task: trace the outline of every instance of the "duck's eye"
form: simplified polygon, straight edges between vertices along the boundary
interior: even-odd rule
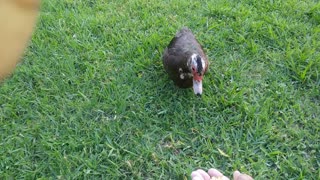
[[[195,69],[196,68],[192,67],[192,71],[195,71]]]

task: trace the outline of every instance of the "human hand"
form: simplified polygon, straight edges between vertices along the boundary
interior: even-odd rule
[[[208,172],[203,171],[205,170],[199,169],[197,170],[192,172],[191,175],[192,180],[229,180],[229,178],[225,176],[219,171],[216,169],[212,168],[208,170]],[[233,174],[233,179],[236,180],[252,180],[254,179],[250,176],[246,174],[243,174],[238,171],[235,171]]]

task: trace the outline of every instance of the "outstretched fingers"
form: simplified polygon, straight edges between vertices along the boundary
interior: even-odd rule
[[[222,173],[215,169],[212,168],[208,170],[208,172],[203,171],[205,170],[199,169],[197,170],[192,172],[191,175],[192,180],[229,180],[229,178],[228,178],[222,174]]]

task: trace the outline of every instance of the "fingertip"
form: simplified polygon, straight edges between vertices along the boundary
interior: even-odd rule
[[[205,180],[200,176],[195,176],[197,177],[193,177],[192,180]]]
[[[233,174],[234,180],[252,180],[254,179],[250,176],[246,174],[243,174],[238,171],[235,171]]]
[[[191,174],[192,179],[196,177],[201,177],[201,174],[197,171],[193,171]]]
[[[197,172],[199,172],[203,178],[205,180],[210,180],[210,177],[208,173],[201,169],[198,169]]]
[[[235,172],[234,170],[233,177],[235,179],[236,179],[242,174],[240,172],[236,170]]]
[[[214,168],[212,168],[208,170],[208,174],[212,177],[219,177],[224,175],[221,173],[221,172]]]

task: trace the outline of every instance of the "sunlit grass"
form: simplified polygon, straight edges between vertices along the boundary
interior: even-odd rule
[[[193,169],[215,167],[230,175],[237,169],[252,175],[256,179],[319,179],[320,99],[320,25],[320,4],[316,1],[287,0],[283,1],[249,0],[236,1],[219,0],[197,1],[173,0],[149,2],[145,0],[118,1],[52,1],[44,0],[38,25],[24,58],[12,77],[1,84],[0,91],[0,175],[1,179],[38,179],[70,179],[186,179]],[[191,89],[184,90],[176,88],[165,73],[161,60],[162,51],[181,26],[189,26],[203,46],[210,60],[211,66],[204,80],[204,94],[202,99],[195,97]]]

